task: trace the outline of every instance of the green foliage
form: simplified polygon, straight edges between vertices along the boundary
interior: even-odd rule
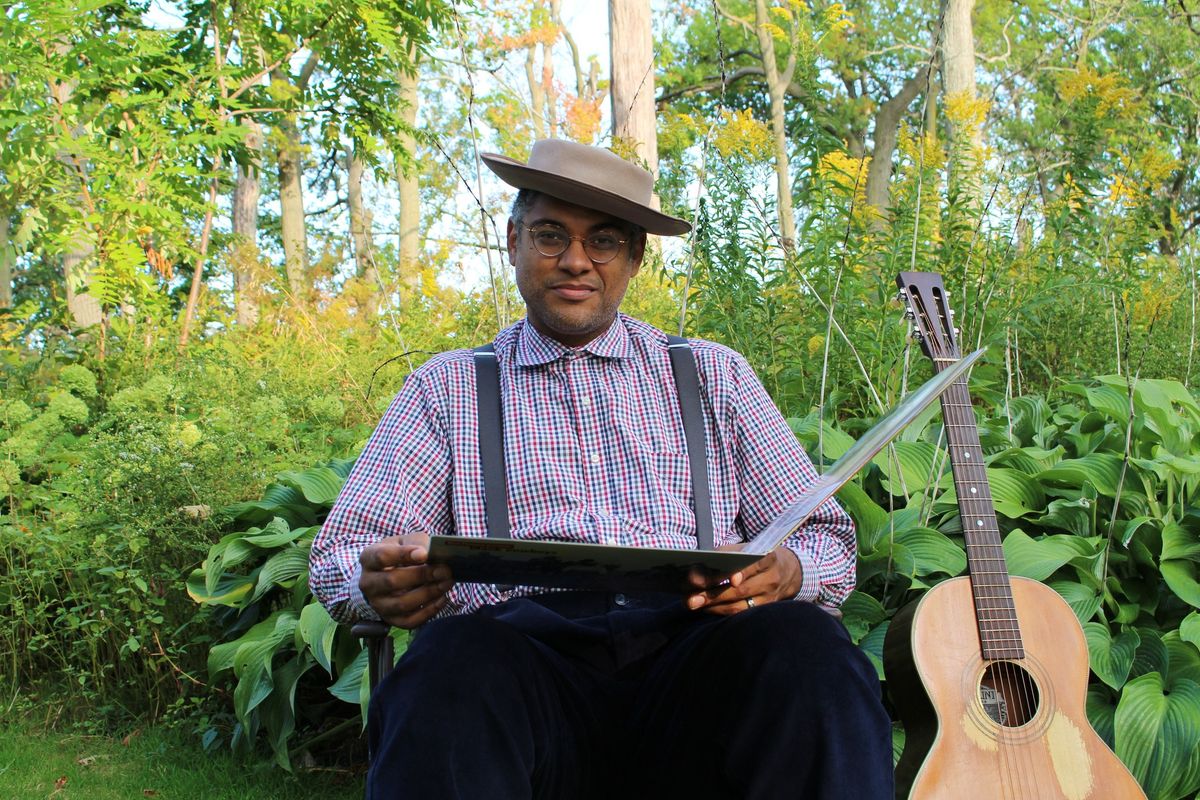
[[[291,770],[290,753],[297,748],[292,738],[301,729],[326,721],[329,696],[360,705],[364,725],[369,688],[365,652],[311,595],[307,581],[309,551],[319,524],[336,498],[353,462],[337,460],[302,471],[281,473],[259,501],[238,504],[227,509],[231,527],[252,526],[223,536],[188,580],[188,594],[203,607],[227,609],[218,616],[224,641],[210,648],[207,673],[214,679],[231,672],[236,681],[233,697],[237,725],[231,743],[235,749],[247,749],[261,730],[282,767]],[[401,646],[407,640],[397,631]]]
[[[285,335],[266,342],[229,337],[195,346],[182,356],[168,343],[146,349],[142,338],[114,339],[106,360],[75,363],[66,343],[50,339],[44,355],[0,366],[0,549],[0,669],[20,707],[37,699],[64,705],[63,719],[84,719],[101,728],[138,720],[201,713],[220,699],[200,681],[216,622],[199,616],[179,577],[193,571],[222,531],[211,510],[256,497],[273,475],[353,453],[375,424],[378,408],[397,390],[403,371],[380,366],[397,353],[390,338],[348,334],[342,345]],[[335,377],[313,392],[313,374]]]
[[[1200,405],[1178,382],[1103,376],[1088,384],[1068,384],[1054,404],[1034,395],[1016,398],[979,424],[1009,572],[1045,582],[1066,599],[1084,628],[1093,679],[1088,694],[1088,716],[1153,798],[1182,798],[1200,790],[1200,767],[1195,756],[1200,740],[1200,560]],[[857,522],[859,542],[859,589],[844,608],[848,630],[881,669],[878,646],[892,614],[938,581],[963,573],[966,563],[957,506],[949,480],[940,424],[936,422],[898,442],[891,457],[879,457],[858,483],[847,485],[838,496]],[[791,422],[798,436],[815,451],[820,428],[815,415]],[[826,453],[836,452],[845,442],[826,433]]]

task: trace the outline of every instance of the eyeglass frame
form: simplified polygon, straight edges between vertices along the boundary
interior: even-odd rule
[[[546,258],[559,258],[569,250],[572,242],[580,240],[585,253],[592,262],[599,265],[610,263],[616,259],[620,253],[623,245],[629,243],[633,239],[617,239],[617,246],[612,256],[604,260],[597,260],[588,250],[588,239],[598,234],[590,234],[586,236],[575,236],[569,234],[564,230],[544,226],[536,228],[536,230],[561,230],[562,235],[566,237],[567,242],[562,251],[552,255],[545,253],[537,246],[534,226],[522,225],[520,226],[530,233],[531,246],[540,255]]]

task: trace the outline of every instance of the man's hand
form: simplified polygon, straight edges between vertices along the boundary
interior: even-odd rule
[[[801,588],[803,576],[798,557],[790,549],[779,547],[742,571],[733,574],[728,580],[699,587],[705,590],[687,597],[687,608],[719,614],[735,614],[764,604],[793,598]],[[724,549],[740,549],[742,545],[735,545]]]
[[[447,593],[453,584],[449,568],[445,566],[429,566],[426,562],[428,557],[429,535],[422,533],[388,537],[364,549],[360,556],[362,571],[359,586],[365,599],[380,615],[383,620],[397,627],[412,629],[431,619],[447,602]]]

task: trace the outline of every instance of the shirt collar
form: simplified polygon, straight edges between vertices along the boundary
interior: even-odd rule
[[[623,315],[619,314],[612,325],[599,337],[578,348],[571,348],[549,337],[542,335],[526,318],[518,336],[515,363],[521,366],[536,366],[546,364],[566,357],[570,354],[584,352],[598,357],[614,359],[626,359],[632,355],[632,346]]]

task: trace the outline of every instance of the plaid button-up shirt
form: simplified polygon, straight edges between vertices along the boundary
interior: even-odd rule
[[[543,336],[524,320],[502,331],[494,341],[500,377],[512,537],[680,549],[697,547],[689,464],[666,335],[646,324],[621,314],[605,334],[575,350]],[[415,532],[486,536],[483,479],[479,453],[473,354],[469,349],[440,353],[410,375],[365,447],[312,548],[310,583],[314,593],[338,619],[377,618],[358,590],[360,551],[386,536]],[[817,473],[744,357],[722,345],[692,339],[700,380],[716,545],[748,541],[802,495]],[[787,542],[804,568],[799,598],[835,607],[854,589],[855,551],[854,523],[830,500]],[[467,612],[536,590],[459,582],[452,589],[443,615]]]

